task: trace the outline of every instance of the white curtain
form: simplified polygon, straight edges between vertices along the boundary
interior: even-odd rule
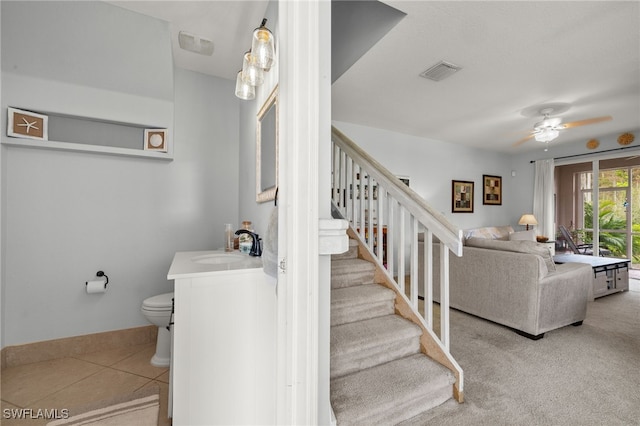
[[[538,221],[537,234],[545,236],[552,240],[555,240],[554,205],[554,159],[547,159],[535,161],[534,201],[533,202],[533,214]]]

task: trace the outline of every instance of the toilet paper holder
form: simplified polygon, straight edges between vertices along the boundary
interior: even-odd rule
[[[109,284],[109,279],[107,275],[102,271],[98,271],[96,274],[97,277],[104,277],[106,280],[104,284],[104,288],[106,289],[108,282]],[[88,282],[85,282],[85,286],[88,286]]]

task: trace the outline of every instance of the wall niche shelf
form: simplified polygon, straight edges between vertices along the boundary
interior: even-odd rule
[[[83,144],[66,142],[46,141],[35,141],[27,139],[15,138],[7,138],[2,141],[2,145],[40,149],[47,149],[79,152],[110,155],[121,156],[138,157],[158,160],[173,161],[173,156],[168,153],[116,147]]]
[[[164,126],[143,125],[85,117],[74,116],[28,109],[27,110],[48,116],[48,128],[49,140],[38,140],[2,135],[2,145],[39,149],[48,149],[110,155],[135,157],[169,161],[173,161],[173,149],[170,131],[167,143],[167,152],[144,149],[144,139],[145,129],[168,128]]]

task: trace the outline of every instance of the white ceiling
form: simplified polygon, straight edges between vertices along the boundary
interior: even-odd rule
[[[567,103],[571,108],[560,115],[565,123],[608,115],[614,120],[565,130],[552,144],[585,140],[640,129],[640,1],[384,1],[408,15],[333,84],[331,116],[335,119],[464,145],[513,153],[544,148],[543,144],[531,140],[517,147],[512,144],[528,134],[540,117],[526,113],[548,103]],[[264,1],[167,1],[112,2],[170,22],[174,40],[174,60],[177,66],[233,80],[241,64],[242,53],[248,49],[251,32],[259,24],[268,3]],[[214,55],[206,58],[177,48],[177,33],[180,29],[214,40]],[[442,59],[464,67],[445,81],[435,82],[419,77],[420,73]]]

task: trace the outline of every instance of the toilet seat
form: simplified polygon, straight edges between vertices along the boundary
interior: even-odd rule
[[[150,297],[144,300],[142,305],[142,309],[148,311],[171,311],[173,305],[173,301],[174,293],[170,292]]]

